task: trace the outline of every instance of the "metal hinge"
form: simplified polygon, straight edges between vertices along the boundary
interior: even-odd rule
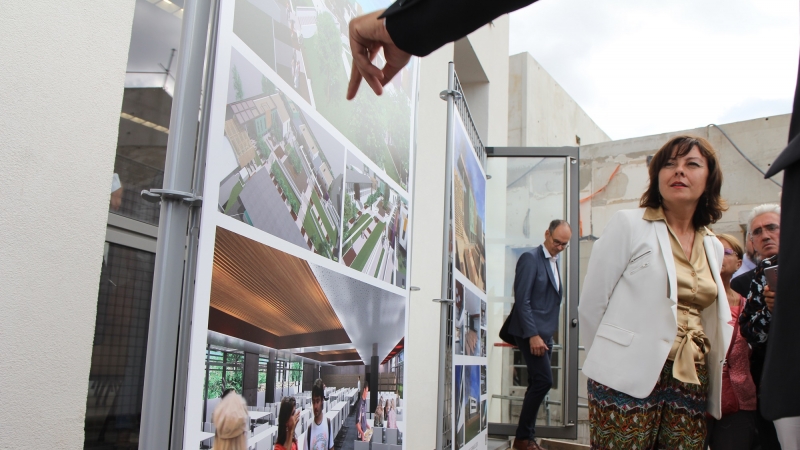
[[[192,193],[188,192],[165,189],[150,189],[150,190],[141,190],[141,197],[146,201],[153,203],[165,200],[171,200],[184,201],[189,207],[197,206],[201,206],[203,198]]]

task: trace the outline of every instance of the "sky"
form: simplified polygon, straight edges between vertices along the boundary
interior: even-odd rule
[[[541,0],[510,15],[510,54],[529,52],[613,140],[706,126],[711,123],[722,124],[774,115],[790,113],[797,75],[800,34],[800,6],[798,0],[673,0],[667,1],[639,0]]]

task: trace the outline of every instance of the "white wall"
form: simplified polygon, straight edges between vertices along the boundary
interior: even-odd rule
[[[4,241],[0,251],[2,314],[0,318],[0,406],[0,448],[82,448],[86,398],[110,188],[135,0],[101,3],[4,1],[0,22],[0,130],[0,197],[6,202],[0,214],[0,233]]]
[[[442,260],[445,156],[445,135],[447,116],[446,103],[438,97],[440,91],[447,88],[448,63],[453,59],[453,44],[448,44],[421,60],[419,98],[417,124],[417,143],[415,163],[412,235],[409,282],[411,286],[420,287],[419,291],[411,292],[409,311],[409,328],[405,343],[405,360],[404,399],[406,406],[406,429],[405,440],[407,449],[427,449],[435,447],[436,431],[436,401],[438,389],[438,378],[440,305],[431,301],[441,297]]]
[[[608,141],[610,139],[569,95],[529,53],[520,53],[509,58],[508,146],[576,146]],[[576,141],[576,136],[580,136],[580,142]]]

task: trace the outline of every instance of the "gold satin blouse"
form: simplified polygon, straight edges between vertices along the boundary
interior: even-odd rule
[[[691,259],[687,259],[684,251],[675,233],[667,224],[677,277],[677,334],[667,359],[674,361],[673,370],[673,377],[685,383],[700,384],[694,364],[704,364],[706,354],[710,347],[710,343],[703,330],[700,314],[704,309],[712,305],[717,297],[717,286],[710,269],[702,239],[707,235],[713,235],[707,228],[697,229],[692,250]],[[647,208],[643,219],[650,220],[666,220],[662,209]]]

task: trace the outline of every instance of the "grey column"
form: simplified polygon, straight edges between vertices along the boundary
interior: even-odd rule
[[[275,397],[275,393],[277,373],[277,363],[273,355],[271,353],[267,366],[266,388],[265,397],[265,403],[273,403],[276,401]]]
[[[370,411],[375,411],[378,403],[379,376],[379,361],[377,353],[377,342],[373,346],[373,354],[371,358],[370,365],[369,388],[371,394],[370,397]]]
[[[244,357],[243,379],[242,388],[242,394],[248,406],[257,406],[258,378],[258,370],[259,356],[258,354],[245,352]]]
[[[190,207],[186,203],[173,199],[162,199],[158,235],[145,371],[139,444],[139,449],[168,449],[182,439],[183,426],[173,423],[176,417],[183,417],[184,404],[174,404],[176,388],[185,390],[185,384],[176,387],[176,368],[179,333],[190,333],[180,329],[182,294],[184,287],[184,259],[186,251],[188,222]],[[175,88],[170,121],[170,132],[166,154],[163,190],[176,192],[192,192],[200,103],[211,2],[187,0],[185,4]]]

